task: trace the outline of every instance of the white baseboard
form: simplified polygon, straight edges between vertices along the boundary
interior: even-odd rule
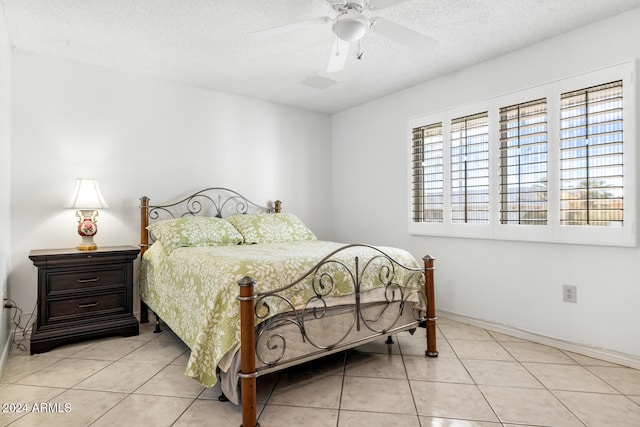
[[[516,328],[508,325],[501,324],[460,314],[446,310],[438,309],[438,315],[442,318],[452,320],[511,336],[542,344],[594,358],[640,370],[640,357],[633,355],[604,348],[600,348],[546,336]]]
[[[6,341],[2,347],[2,351],[0,354],[0,378],[1,378],[8,359],[9,352],[11,347],[11,335],[8,335]]]

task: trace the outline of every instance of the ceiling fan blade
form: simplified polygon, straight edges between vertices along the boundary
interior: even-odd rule
[[[330,73],[342,71],[344,69],[346,62],[348,56],[350,43],[341,39],[336,37],[330,57],[326,72]]]
[[[412,30],[406,27],[382,18],[373,18],[372,30],[378,34],[391,40],[408,46],[418,51],[430,50],[434,48],[437,43],[437,41],[425,35]]]
[[[370,0],[370,4],[371,8],[378,10],[393,6],[408,1],[406,0]]]
[[[254,31],[250,33],[252,36],[259,37],[267,37],[275,35],[284,34],[295,31],[303,29],[311,25],[320,24],[324,24],[330,22],[332,18],[324,16],[326,17],[319,17],[307,20],[281,25],[276,26]]]

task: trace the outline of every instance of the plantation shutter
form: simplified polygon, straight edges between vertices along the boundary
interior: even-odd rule
[[[443,158],[443,136],[442,123],[436,123],[413,129],[412,181],[413,207],[413,222],[443,223],[443,201],[444,181]]]
[[[489,139],[488,112],[452,119],[451,126],[451,209],[453,223],[484,224],[489,224]]]
[[[541,99],[506,107],[500,108],[500,224],[512,224],[545,225],[547,221],[547,177],[548,169],[547,146],[547,104],[546,99]]]
[[[623,226],[623,112],[622,81],[614,82],[562,94],[561,99],[561,172],[561,216],[560,221],[561,225],[583,226]]]

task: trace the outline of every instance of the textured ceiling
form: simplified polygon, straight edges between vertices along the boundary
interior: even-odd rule
[[[366,14],[385,18],[439,41],[434,49],[416,50],[389,40],[374,32],[367,34],[361,43],[362,59],[357,59],[354,44],[344,71],[327,75],[325,71],[334,41],[330,23],[311,22],[289,32],[255,35],[253,31],[337,14],[326,0],[1,0],[11,43],[18,48],[90,63],[162,77],[199,86],[276,102],[321,112],[333,113],[422,82],[640,6],[639,0],[410,0]],[[338,82],[333,84],[326,77]]]

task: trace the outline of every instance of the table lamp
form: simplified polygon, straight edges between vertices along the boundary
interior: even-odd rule
[[[78,225],[77,230],[83,241],[77,247],[78,250],[85,251],[97,250],[97,246],[93,240],[93,236],[97,233],[97,219],[98,213],[97,209],[109,208],[101,193],[96,179],[78,178],[76,181],[74,190],[64,207],[72,209],[77,209],[76,214],[78,218]]]

